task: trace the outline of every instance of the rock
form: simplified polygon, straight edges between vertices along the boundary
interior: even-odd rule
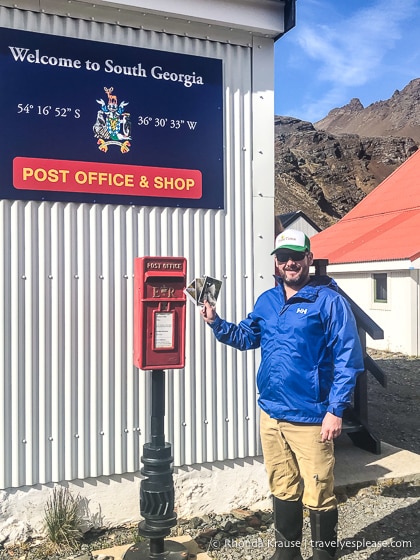
[[[248,511],[250,510],[238,509],[234,509],[231,513],[234,517],[241,520],[245,520],[248,516],[250,516],[252,512]]]
[[[191,528],[196,529],[203,523],[203,520],[198,517],[193,517],[188,523],[188,524]]]
[[[211,538],[215,537],[218,532],[218,529],[209,529],[207,530],[202,532],[197,536],[201,539],[206,539],[210,540]]]
[[[256,528],[260,528],[261,524],[261,519],[255,514],[251,516],[248,516],[245,520],[247,523],[249,527]]]

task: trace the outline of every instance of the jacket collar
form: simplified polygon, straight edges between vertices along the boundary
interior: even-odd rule
[[[317,297],[320,290],[327,288],[333,289],[334,291],[338,291],[338,287],[334,279],[330,277],[326,276],[310,276],[309,282],[287,301],[295,299],[304,299],[308,301],[314,301]],[[283,280],[279,276],[275,275],[275,279],[278,287],[281,291],[284,298]]]

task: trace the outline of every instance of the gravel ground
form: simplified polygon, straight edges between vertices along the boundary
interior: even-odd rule
[[[420,559],[420,476],[417,481],[398,484],[381,484],[360,488],[348,488],[339,493],[339,531],[340,549],[336,558],[348,558],[352,560],[387,560]],[[372,351],[368,352],[387,375],[388,384],[386,389],[373,379],[369,379],[369,423],[371,431],[380,439],[392,445],[420,454],[420,359],[397,354]],[[271,512],[237,510],[225,515],[213,515],[179,521],[173,535],[190,535],[214,560],[268,560],[273,553],[274,533]],[[42,560],[94,560],[91,551],[134,542],[136,538],[136,528],[124,527],[108,531],[98,531],[87,534],[79,551],[72,553],[48,554],[44,542],[29,542],[19,547],[0,549],[0,559]],[[305,516],[302,549],[302,553],[305,560],[311,556],[309,519]]]
[[[340,549],[336,558],[347,557],[356,560],[368,559],[373,560],[420,558],[420,539],[419,535],[420,519],[420,486],[412,482],[393,486],[372,486],[339,496],[339,531]],[[208,552],[210,556],[218,560],[268,560],[273,553],[274,534],[271,517],[267,520],[265,512],[256,512],[245,519],[246,526],[240,527],[238,531],[246,534],[235,536],[235,522],[232,516],[216,516],[208,521],[207,530],[204,526],[201,535],[196,539]],[[304,560],[311,557],[309,518],[305,516],[302,546],[302,553]],[[256,519],[260,519],[263,525],[259,527]],[[230,533],[226,535],[226,523]],[[215,532],[215,525],[220,529]]]
[[[392,445],[420,454],[420,358],[408,357],[402,354],[387,353],[370,350],[369,354],[386,374],[387,378],[387,387],[383,388],[370,374],[368,377],[369,425],[372,432],[381,440]]]

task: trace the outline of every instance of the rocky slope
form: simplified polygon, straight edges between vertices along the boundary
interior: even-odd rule
[[[314,124],[317,130],[324,130],[334,134],[352,133],[364,136],[389,136],[412,137],[418,144],[420,140],[420,78],[411,81],[402,91],[396,90],[390,99],[376,102],[364,108],[359,99],[352,99],[350,103],[340,108],[334,109],[323,119]]]
[[[373,104],[365,109],[359,100],[354,99],[345,107],[331,111],[325,119],[314,124],[291,117],[275,116],[275,215],[301,210],[321,228],[328,227],[342,217],[418,149],[420,142],[420,79],[413,80],[402,92],[395,92],[390,100]]]

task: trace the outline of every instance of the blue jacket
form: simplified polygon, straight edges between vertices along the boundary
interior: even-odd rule
[[[261,362],[257,377],[260,407],[273,418],[305,423],[321,423],[327,411],[341,417],[350,403],[357,376],[364,370],[363,355],[354,317],[347,301],[338,293],[335,281],[328,277],[315,277],[298,292],[286,302],[282,283],[263,293],[256,302],[253,312],[237,325],[223,320],[218,316],[210,326],[218,340],[240,350],[261,348]]]

